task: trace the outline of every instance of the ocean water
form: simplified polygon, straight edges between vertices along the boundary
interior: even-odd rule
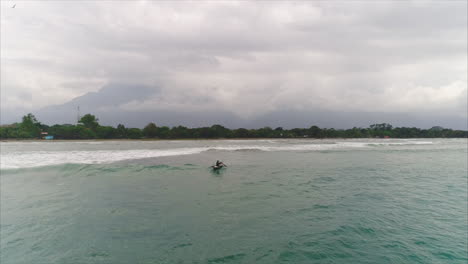
[[[390,139],[328,140],[289,140],[100,141],[2,142],[0,158],[0,263],[32,263],[36,264],[73,263],[367,263],[468,263],[468,174],[467,139],[425,139],[403,140]],[[230,167],[216,173],[207,168],[219,158]]]

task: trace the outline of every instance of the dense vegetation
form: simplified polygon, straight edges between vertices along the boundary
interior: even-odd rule
[[[28,114],[22,118],[22,122],[0,127],[0,137],[3,139],[30,139],[41,138],[46,132],[50,135],[53,135],[55,139],[139,139],[148,138],[171,139],[196,139],[201,138],[205,139],[214,138],[302,138],[306,137],[315,138],[369,138],[379,137],[402,138],[432,138],[436,137],[447,138],[464,138],[468,137],[468,131],[445,129],[441,127],[434,127],[430,129],[425,129],[402,127],[393,128],[392,125],[384,123],[371,125],[369,128],[335,129],[320,128],[316,126],[305,128],[284,129],[280,127],[274,129],[267,127],[256,129],[250,129],[240,128],[231,130],[220,125],[214,125],[210,127],[193,128],[189,128],[182,126],[178,126],[170,128],[166,126],[159,127],[154,123],[150,123],[142,129],[136,128],[126,128],[124,125],[120,124],[115,128],[111,126],[101,126],[94,115],[88,114],[82,117],[77,125],[66,124],[49,126],[40,123],[33,114]]]

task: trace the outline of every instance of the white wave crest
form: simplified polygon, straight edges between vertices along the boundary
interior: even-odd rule
[[[405,142],[380,142],[366,143],[366,145],[371,146],[397,146],[414,145],[432,145],[433,143],[434,142],[426,141],[407,141]]]
[[[0,168],[5,169],[25,168],[64,164],[70,163],[79,164],[93,164],[110,163],[124,160],[150,158],[158,157],[186,155],[200,153],[206,150],[206,148],[178,148],[180,149],[157,150],[153,150],[143,149],[139,150],[99,151],[44,151],[20,152],[10,153],[2,156],[0,162]]]
[[[308,142],[286,141],[249,141],[246,143],[255,143],[252,145],[237,141],[235,145],[224,145],[219,143],[196,147],[161,149],[140,149],[118,150],[63,150],[59,151],[55,150],[44,151],[40,150],[1,152],[0,161],[0,169],[6,169],[25,168],[54,165],[70,163],[79,164],[93,164],[110,163],[125,160],[151,158],[197,154],[207,151],[263,151],[267,152],[276,151],[289,151],[302,152],[315,151],[338,150],[367,149],[379,146],[426,145],[433,143],[428,141],[389,141],[375,140],[359,142],[360,141],[326,142],[322,141]],[[226,141],[232,143],[236,141]]]

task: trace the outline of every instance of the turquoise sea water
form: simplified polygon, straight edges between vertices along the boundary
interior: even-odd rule
[[[467,139],[452,139],[382,140],[362,139],[358,140],[258,140],[180,141],[85,141],[51,142],[1,142],[0,263],[252,263],[468,263]],[[208,169],[217,159],[223,160],[229,167],[216,174]]]

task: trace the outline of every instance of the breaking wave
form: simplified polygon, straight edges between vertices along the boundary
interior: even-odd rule
[[[209,151],[291,151],[300,152],[315,151],[338,150],[357,149],[374,148],[380,146],[424,145],[434,143],[427,141],[414,141],[384,142],[359,142],[355,141],[349,142],[322,142],[316,141],[312,143],[304,141],[258,141],[248,141],[256,145],[248,145],[241,141],[228,141],[224,143],[241,143],[234,145],[223,145],[215,144],[211,146],[181,148],[159,149],[140,149],[118,150],[77,150],[25,151],[1,152],[0,169],[6,169],[27,168],[45,166],[64,164],[99,164],[116,162],[126,160],[152,158],[172,156],[191,155]]]
[[[0,167],[3,169],[9,169],[33,167],[54,165],[71,163],[76,164],[91,164],[110,163],[124,160],[137,159],[152,158],[170,156],[188,155],[200,153],[206,150],[206,148],[182,148],[178,149],[156,150],[141,149],[139,150],[124,150],[112,151],[108,150],[102,151],[44,151],[22,152],[11,153],[4,155],[2,154]]]

